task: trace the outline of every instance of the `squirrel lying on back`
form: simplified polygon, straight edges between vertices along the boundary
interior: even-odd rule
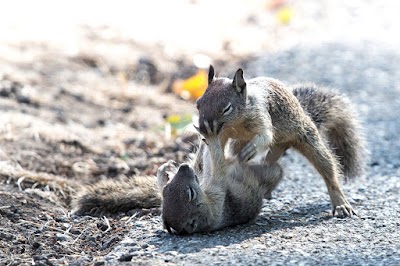
[[[216,132],[213,132],[208,125],[205,137],[208,144],[200,143],[200,147],[192,165],[185,163],[177,167],[175,162],[171,160],[159,167],[157,173],[158,187],[162,195],[162,218],[164,227],[171,233],[182,234],[190,234],[198,232],[209,232],[230,226],[247,223],[255,219],[260,212],[265,194],[270,193],[277,185],[282,177],[282,169],[277,163],[270,165],[250,165],[244,162],[240,162],[237,158],[227,160],[224,156],[224,149]],[[87,188],[75,202],[76,213],[101,215],[108,213],[127,210],[140,207],[140,200],[143,207],[153,207],[158,205],[159,193],[155,192],[156,183],[149,177],[138,177],[132,181],[123,183],[103,181]],[[252,153],[256,153],[256,149],[248,150]],[[148,198],[144,197],[148,192]]]
[[[361,174],[365,164],[364,157],[365,153],[362,135],[358,121],[347,99],[331,91],[312,85],[298,85],[291,88],[287,87],[277,80],[271,78],[261,77],[244,81],[242,68],[237,71],[233,79],[215,77],[214,68],[210,66],[208,78],[208,86],[203,96],[197,100],[197,106],[199,113],[199,126],[198,130],[202,133],[206,133],[205,122],[217,125],[217,131],[221,130],[223,147],[231,138],[230,144],[232,154],[238,154],[240,159],[244,161],[252,159],[248,150],[255,148],[259,151],[269,150],[266,159],[268,163],[274,163],[281,157],[286,150],[293,147],[309,160],[324,179],[333,205],[333,215],[341,216],[351,216],[355,213],[345,196],[340,187],[339,180],[343,173],[350,178]]]
[[[269,193],[275,188],[282,177],[282,168],[276,163],[269,166],[265,164],[249,164],[239,161],[238,158],[226,159],[224,155],[224,149],[216,131],[212,131],[206,122],[207,131],[204,135],[208,146],[202,145],[197,155],[194,167],[182,163],[177,170],[170,162],[160,167],[158,174],[158,180],[163,199],[162,208],[162,217],[164,226],[170,233],[187,234],[198,232],[208,232],[235,225],[246,223],[255,219],[261,210],[264,195]],[[173,177],[164,174],[167,167],[172,170]],[[249,153],[256,153],[254,149]]]
[[[351,178],[361,174],[365,164],[364,155],[366,154],[358,121],[348,101],[345,97],[314,85],[298,85],[291,88],[272,78],[257,78],[244,81],[242,69],[237,71],[233,80],[225,78],[215,78],[214,69],[210,66],[209,77],[209,85],[205,93],[197,102],[199,113],[199,130],[206,138],[209,148],[202,143],[193,166],[183,165],[179,169],[170,161],[159,168],[158,175],[159,189],[155,177],[135,177],[126,182],[103,181],[87,187],[78,196],[73,205],[78,214],[101,215],[126,211],[136,208],[148,208],[160,206],[163,201],[163,218],[166,228],[172,228],[179,233],[187,233],[214,230],[228,225],[225,207],[236,201],[259,202],[259,193],[269,194],[282,178],[282,172],[276,162],[288,148],[293,147],[307,158],[324,178],[332,202],[334,215],[349,216],[356,214],[341,190],[338,180],[342,175]],[[249,207],[247,203],[233,210],[244,217],[236,221],[230,220],[231,225],[251,220],[258,214],[257,207],[245,214]],[[248,162],[255,154],[268,149],[265,164],[254,166],[260,170],[254,170]],[[237,181],[229,190],[226,185],[215,185],[221,170],[225,169],[225,178]],[[229,146],[229,156],[235,159],[225,159],[223,164],[217,151],[224,146]],[[259,182],[261,188],[256,192],[249,190],[243,194],[243,188],[247,188],[247,182]],[[196,211],[199,198],[205,214],[204,218],[198,218]],[[221,218],[214,220],[208,216],[223,213]],[[243,179],[246,171],[252,172],[251,178]],[[219,136],[220,144],[216,144],[215,135]],[[224,203],[209,199],[224,199]],[[163,200],[160,192],[164,195]]]

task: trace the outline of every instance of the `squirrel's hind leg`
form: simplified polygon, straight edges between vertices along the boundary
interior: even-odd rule
[[[334,156],[326,146],[317,131],[317,130],[310,129],[304,137],[304,141],[300,144],[299,144],[294,147],[307,158],[314,166],[323,178],[327,187],[333,207],[333,215],[340,217],[352,216],[353,215],[357,215],[347,200],[339,184],[339,177],[341,174],[338,162]]]

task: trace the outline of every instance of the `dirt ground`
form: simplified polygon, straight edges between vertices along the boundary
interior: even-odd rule
[[[188,133],[177,138],[166,130],[166,117],[173,115],[194,115],[194,103],[181,100],[173,94],[161,91],[168,85],[154,84],[159,81],[135,82],[139,74],[150,76],[159,74],[134,66],[113,70],[119,66],[108,65],[99,58],[82,55],[71,57],[52,51],[47,47],[30,44],[29,47],[15,47],[11,48],[33,57],[33,61],[0,62],[7,70],[1,73],[0,90],[1,125],[0,134],[0,203],[0,225],[2,229],[0,235],[0,265],[41,264],[70,264],[84,255],[95,258],[104,256],[130,230],[129,219],[140,219],[140,214],[153,215],[158,210],[133,212],[118,217],[98,218],[70,216],[70,200],[82,185],[106,178],[124,179],[136,175],[154,175],[159,165],[170,159],[182,162],[198,140]]]

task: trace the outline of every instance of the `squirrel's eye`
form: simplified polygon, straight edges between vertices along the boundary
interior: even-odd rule
[[[230,101],[225,108],[223,110],[223,112],[222,110],[223,115],[228,115],[232,110],[232,105]]]
[[[191,187],[189,187],[188,190],[188,194],[189,202],[195,199],[197,195],[196,191]]]

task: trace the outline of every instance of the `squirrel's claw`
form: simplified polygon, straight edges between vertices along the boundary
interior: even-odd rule
[[[199,126],[193,125],[197,132],[201,134],[200,128],[198,127]]]
[[[211,135],[212,133],[212,131],[209,124],[207,120],[205,120],[204,123],[205,128],[207,133],[207,135]]]
[[[345,205],[342,205],[334,207],[333,212],[333,216],[335,216],[339,218],[343,218],[348,217],[358,216],[357,214],[351,206],[347,204],[343,204]]]
[[[214,120],[213,119],[212,125],[212,129],[210,126],[209,122],[206,120],[204,120],[204,126],[206,129],[207,137],[216,136],[217,136],[219,132],[222,127],[220,128],[219,129],[218,121]]]
[[[240,162],[246,162],[250,160],[256,155],[257,151],[255,144],[251,142],[248,142],[245,147],[240,151],[238,158]]]

